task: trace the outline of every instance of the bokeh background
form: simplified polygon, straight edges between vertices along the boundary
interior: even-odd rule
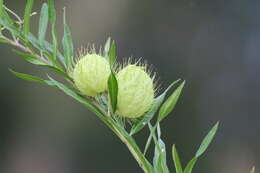
[[[107,37],[111,36],[118,43],[118,54],[120,59],[132,56],[137,58],[142,57],[152,64],[159,77],[158,79],[163,89],[173,81],[179,78],[185,79],[187,84],[175,110],[162,124],[163,137],[166,142],[169,154],[172,143],[176,144],[182,159],[183,164],[192,158],[202,139],[215,122],[220,121],[220,129],[214,141],[207,152],[195,167],[194,173],[223,173],[230,172],[243,173],[248,172],[253,165],[260,169],[260,140],[259,136],[260,128],[260,77],[260,0],[163,0],[159,1],[151,0],[56,0],[59,28],[59,36],[62,35],[62,8],[67,6],[67,18],[72,30],[75,47],[85,46],[89,43],[103,45]],[[40,75],[44,74],[43,69],[30,65],[14,54],[9,46],[0,44],[0,106],[0,173],[77,173],[100,172],[123,173],[142,172],[124,145],[91,113],[82,106],[59,91],[49,87],[23,81],[10,74],[8,67],[20,72]],[[5,0],[7,6],[22,15],[26,0]],[[143,132],[136,136],[139,144],[143,147],[148,132]],[[38,27],[38,16],[33,16],[32,28],[36,34]],[[45,1],[39,0],[34,7],[35,11],[39,11],[41,4]],[[168,153],[170,169],[174,172],[173,164]]]

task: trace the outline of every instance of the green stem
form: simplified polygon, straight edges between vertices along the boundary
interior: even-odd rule
[[[107,116],[105,112],[100,109],[96,112],[95,112],[98,117],[113,131],[128,148],[131,153],[145,173],[153,173],[153,167],[145,157],[132,137],[121,127],[109,116]]]

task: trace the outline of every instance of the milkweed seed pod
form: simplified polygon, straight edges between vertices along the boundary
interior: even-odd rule
[[[151,78],[149,74],[146,72],[145,67],[136,65],[129,65],[124,68],[118,72],[117,76],[118,84],[118,93],[117,114],[120,116],[130,118],[137,118],[141,116],[146,112],[148,111],[152,104],[154,100],[154,92],[155,94],[153,83],[153,78]]]
[[[107,60],[101,56],[96,54],[87,54],[79,60],[76,64],[73,72],[73,76],[76,87],[81,91],[81,93],[87,96],[95,96],[100,93],[104,92],[107,88],[107,81],[110,74],[110,69],[109,64]]]

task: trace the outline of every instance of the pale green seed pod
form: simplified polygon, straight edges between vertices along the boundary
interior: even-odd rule
[[[129,65],[124,68],[117,74],[118,86],[118,92],[117,113],[118,115],[123,117],[132,118],[136,118],[141,116],[146,112],[148,111],[152,104],[154,100],[154,91],[153,80],[145,70],[145,67],[134,65]]]
[[[100,93],[104,92],[107,88],[107,81],[110,74],[110,69],[108,61],[101,56],[96,54],[87,54],[87,55],[81,58],[76,64],[73,72],[73,76],[76,87],[82,92],[82,94],[89,96],[95,96]]]

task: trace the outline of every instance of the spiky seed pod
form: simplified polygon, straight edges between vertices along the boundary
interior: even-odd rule
[[[95,96],[100,93],[104,92],[107,88],[107,81],[110,74],[110,69],[108,61],[101,56],[96,54],[87,54],[79,60],[76,64],[73,72],[73,76],[76,87],[82,92],[82,94],[89,96]]]
[[[129,65],[124,68],[117,74],[118,86],[118,93],[117,114],[120,116],[130,118],[136,118],[141,116],[146,112],[147,112],[153,102],[154,98],[154,93],[155,93],[153,84],[153,80],[145,70],[145,67],[136,65]]]

